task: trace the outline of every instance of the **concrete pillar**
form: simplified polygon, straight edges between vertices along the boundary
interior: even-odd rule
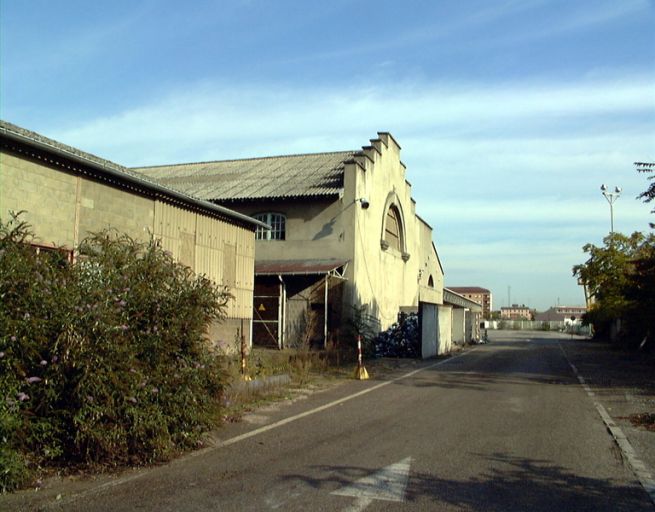
[[[437,356],[438,340],[438,331],[437,308],[437,304],[423,303],[419,303],[419,307],[421,312],[419,316],[421,320],[421,354],[422,358],[427,358]]]
[[[437,318],[438,326],[438,333],[437,354],[440,355],[450,353],[452,346],[452,306],[444,305],[439,305]]]
[[[465,322],[465,309],[461,308],[452,308],[452,342],[458,344],[462,344],[462,345],[466,343]]]

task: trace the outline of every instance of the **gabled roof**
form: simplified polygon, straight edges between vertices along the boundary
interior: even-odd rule
[[[47,155],[47,161],[54,165],[64,166],[68,171],[84,174],[88,176],[124,189],[146,193],[150,196],[202,211],[207,214],[226,220],[243,224],[253,231],[258,227],[268,228],[267,224],[219,205],[214,204],[173,189],[149,179],[118,164],[85,152],[0,119],[0,137],[2,141],[2,148],[12,149],[35,158],[43,159],[43,155]]]
[[[343,190],[345,165],[353,160],[356,151],[337,152],[269,157],[132,168],[131,170],[157,182],[203,200],[210,201],[240,201],[265,198],[270,199],[328,196],[336,196]]]

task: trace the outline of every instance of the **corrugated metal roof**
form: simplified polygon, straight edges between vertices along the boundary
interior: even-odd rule
[[[265,224],[252,218],[219,205],[213,204],[166,186],[145,177],[141,174],[133,172],[127,168],[118,164],[54,140],[6,121],[0,120],[0,135],[52,154],[59,154],[69,160],[75,160],[106,175],[112,176],[147,189],[154,193],[201,209],[214,214],[218,214],[223,218],[228,218],[248,224],[253,230],[258,226],[269,227]]]
[[[327,196],[338,195],[343,188],[344,172],[345,164],[353,159],[354,151],[257,158],[132,168],[132,170],[157,182],[203,200],[237,201],[253,199]]]
[[[477,293],[479,294],[490,293],[490,290],[481,287],[467,286],[460,287],[452,286],[448,286],[448,290],[449,289],[459,294],[466,293]]]
[[[348,260],[324,259],[312,259],[308,260],[281,260],[259,261],[255,262],[255,275],[299,275],[322,274],[329,273],[345,265]]]

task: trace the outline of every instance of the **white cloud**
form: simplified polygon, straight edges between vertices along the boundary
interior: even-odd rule
[[[408,30],[404,30],[399,26],[396,30],[385,33],[385,37],[366,41],[360,44],[350,44],[339,49],[314,53],[310,55],[281,60],[280,63],[291,64],[298,64],[320,60],[343,60],[368,54],[378,54],[404,48],[408,48],[437,43],[453,46],[448,38],[456,38],[460,47],[463,42],[457,37],[463,34],[483,30],[486,26],[537,7],[542,4],[543,0],[529,2],[524,0],[509,0],[497,1],[490,4],[469,5],[465,8],[460,10],[453,10],[448,6],[440,6],[435,9],[432,16],[426,16],[423,25],[413,26]]]
[[[605,217],[609,218],[608,206],[598,190],[594,197],[584,199],[541,196],[536,198],[516,199],[508,199],[501,197],[491,197],[486,201],[459,198],[452,200],[425,201],[416,207],[422,217],[441,219],[452,219],[460,225],[477,223],[481,225],[498,224],[521,227],[528,225],[538,226],[541,230],[551,226],[553,230],[561,230],[563,226],[575,226],[595,224],[601,221],[604,225]],[[635,201],[630,197],[624,197],[614,205],[623,220],[635,221],[641,219],[648,212],[649,207]],[[541,226],[542,222],[547,227]]]
[[[572,275],[572,266],[586,260],[581,249],[545,242],[532,238],[525,237],[522,239],[481,242],[472,241],[465,243],[452,244],[446,243],[438,247],[440,257],[445,268],[445,278],[447,286],[476,285],[489,288],[495,296],[495,308],[506,305],[506,292],[509,285],[512,289],[512,302],[525,303],[542,311],[555,304],[558,297],[565,303],[576,305],[584,304],[583,292]]]
[[[648,0],[623,0],[619,2],[611,1],[596,1],[591,9],[589,5],[581,4],[566,11],[566,15],[558,17],[554,23],[547,19],[544,28],[536,30],[532,26],[530,31],[516,33],[505,40],[514,44],[518,42],[550,37],[564,33],[576,32],[613,21],[617,19],[649,11],[651,7]]]
[[[530,299],[541,309],[553,304],[558,296],[568,303],[582,303],[581,293],[571,276],[571,266],[584,260],[580,247],[587,242],[599,243],[609,227],[609,211],[598,189],[601,183],[624,186],[624,193],[616,207],[615,222],[619,231],[647,230],[647,222],[653,220],[649,207],[633,199],[648,183],[632,167],[633,160],[655,160],[652,120],[654,112],[652,77],[635,75],[628,80],[606,80],[569,85],[547,84],[516,84],[492,87],[404,84],[391,87],[309,90],[276,87],[231,87],[209,82],[174,92],[142,106],[108,117],[95,119],[63,131],[45,132],[58,140],[129,166],[350,149],[365,145],[378,129],[391,131],[403,147],[403,157],[417,202],[417,212],[435,228],[435,237],[449,284],[479,284],[500,292],[510,283],[524,302]]]
[[[158,163],[171,159],[190,160],[199,159],[198,153],[215,158],[252,156],[253,152],[270,150],[267,141],[274,140],[279,151],[309,151],[351,148],[364,144],[373,130],[386,130],[412,138],[428,132],[443,148],[452,143],[454,147],[479,142],[497,147],[492,155],[502,154],[504,146],[496,141],[507,133],[520,134],[538,124],[547,136],[526,140],[516,136],[514,141],[539,146],[547,156],[551,148],[541,143],[544,138],[553,138],[569,123],[578,123],[577,117],[653,113],[652,80],[647,77],[633,77],[630,81],[581,84],[575,86],[539,85],[476,88],[457,85],[428,87],[415,84],[402,86],[309,91],[275,87],[227,87],[221,84],[207,83],[174,92],[149,104],[111,116],[90,121],[52,135],[69,143],[104,153],[108,157],[131,164]],[[331,147],[319,148],[313,145],[318,136]],[[579,141],[586,129],[578,127],[581,133],[571,138]],[[650,136],[647,132],[633,138],[642,140]],[[468,153],[459,153],[460,160],[468,157]]]

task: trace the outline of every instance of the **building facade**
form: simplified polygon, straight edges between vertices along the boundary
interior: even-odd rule
[[[305,341],[315,344],[326,344],[343,336],[342,327],[355,310],[362,311],[377,329],[385,329],[395,322],[401,309],[424,307],[427,315],[438,320],[437,308],[443,307],[443,271],[432,238],[432,228],[416,214],[416,206],[400,155],[401,147],[389,133],[381,133],[361,150],[135,168],[134,172],[198,198],[228,207],[269,224],[272,230],[258,230],[256,246],[254,318],[255,339],[259,344],[282,347]],[[437,337],[438,329],[451,329],[442,322],[427,335]]]
[[[471,342],[476,342],[480,340],[481,334],[482,305],[456,292],[451,288],[444,288],[444,302],[451,310],[451,341],[456,344],[461,345]]]
[[[251,335],[254,272],[255,230],[266,225],[237,212],[188,196],[146,180],[123,167],[0,120],[0,218],[7,221],[10,211],[24,211],[23,219],[30,224],[39,240],[39,250],[60,249],[69,252],[72,261],[76,258],[75,249],[87,234],[107,228],[113,228],[137,240],[145,240],[151,235],[159,239],[163,248],[171,252],[175,259],[220,284],[227,285],[235,298],[228,303],[226,321],[212,326],[208,335],[212,342],[222,348],[234,343],[237,332],[249,339]]]
[[[481,305],[482,307],[482,317],[489,320],[493,307],[492,302],[492,295],[490,290],[484,288],[471,286],[455,287],[449,286],[448,289],[468,299]]]
[[[511,307],[500,307],[500,318],[508,320],[532,320],[534,316],[534,311],[530,308],[524,305],[513,304]]]
[[[554,306],[543,312],[535,314],[535,320],[540,321],[554,321],[577,322],[581,321],[583,315],[587,312],[587,308],[583,306]]]

